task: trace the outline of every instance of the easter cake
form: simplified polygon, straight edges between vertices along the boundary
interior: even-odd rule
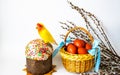
[[[52,69],[52,56],[53,48],[51,44],[49,43],[44,43],[44,41],[40,39],[35,39],[31,41],[27,44],[25,53],[26,57],[26,63],[27,71],[33,75],[43,75],[48,72]]]

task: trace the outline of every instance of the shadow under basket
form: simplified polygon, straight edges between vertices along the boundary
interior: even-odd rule
[[[92,70],[94,65],[94,56],[93,56],[89,54],[72,54],[66,51],[65,52],[65,47],[64,47],[62,48],[61,48],[60,52],[62,60],[63,65],[68,72],[82,73],[87,72]]]

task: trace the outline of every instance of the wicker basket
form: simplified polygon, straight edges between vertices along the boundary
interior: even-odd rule
[[[65,48],[67,46],[65,46],[60,49],[60,53],[62,58],[62,61],[63,65],[68,72],[85,73],[83,72],[86,72],[92,70],[92,69],[94,65],[94,56],[93,56],[89,54],[72,54],[66,51]],[[77,29],[79,29],[83,31],[88,35],[90,40],[91,40],[92,43],[94,39],[93,38],[89,32],[85,29],[81,27],[76,27],[72,29],[68,31],[68,32],[65,37],[64,41],[66,44],[66,38],[68,37],[69,33]]]

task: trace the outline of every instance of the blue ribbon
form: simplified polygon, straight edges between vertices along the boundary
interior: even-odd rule
[[[92,55],[95,56],[95,66],[94,71],[97,72],[99,71],[100,63],[101,60],[100,55],[100,47],[98,46],[99,42],[98,40],[94,40],[92,47],[92,49],[87,51],[90,52],[88,53]]]
[[[52,57],[55,57],[56,55],[59,51],[65,44],[65,42],[63,40],[59,45],[54,51],[52,55]],[[70,37],[69,39],[68,37],[66,40],[66,43],[70,43],[71,41]]]

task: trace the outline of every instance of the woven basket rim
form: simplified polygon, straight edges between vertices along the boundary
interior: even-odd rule
[[[89,60],[94,59],[94,58],[95,57],[90,54],[72,54],[66,51],[65,52],[65,47],[63,47],[60,49],[60,53],[62,57],[67,59],[79,61]]]

